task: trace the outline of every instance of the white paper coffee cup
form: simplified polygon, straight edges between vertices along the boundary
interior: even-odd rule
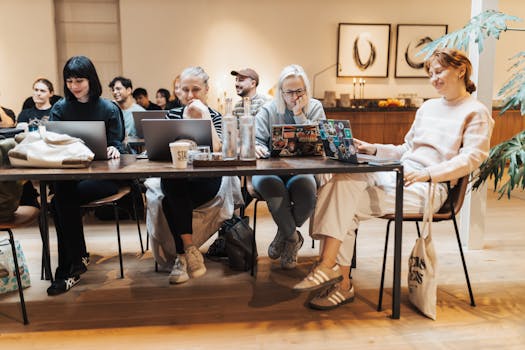
[[[187,168],[188,160],[188,151],[190,147],[190,144],[186,142],[173,142],[169,144],[171,153],[172,161],[176,169],[183,169]]]

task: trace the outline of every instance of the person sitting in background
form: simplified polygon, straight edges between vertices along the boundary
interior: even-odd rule
[[[33,95],[32,99],[34,103],[34,106],[30,108],[22,110],[18,116],[17,123],[29,123],[33,120],[48,120],[52,106],[50,100],[54,93],[53,85],[48,79],[42,78],[38,78],[33,84]]]
[[[244,113],[243,97],[249,97],[251,102],[250,107],[251,108],[250,113],[253,117],[256,115],[261,107],[270,100],[267,96],[257,93],[257,88],[259,84],[259,76],[256,71],[250,68],[246,68],[235,71],[231,71],[231,75],[235,76],[235,86],[237,94],[241,99],[235,103],[233,110],[233,114],[238,117],[242,116]]]
[[[182,101],[183,99],[181,88],[181,76],[177,75],[173,81],[173,91],[172,100],[168,101],[167,105],[165,109],[171,109],[181,107],[184,105]]]
[[[133,97],[137,103],[141,106],[146,110],[161,110],[161,107],[154,103],[149,100],[147,90],[143,88],[136,88],[133,92]]]
[[[132,137],[136,136],[136,130],[132,113],[134,111],[142,111],[146,110],[135,102],[132,95],[132,83],[130,79],[121,76],[117,76],[110,82],[109,86],[113,95],[114,100],[118,105],[122,111],[124,119],[124,123],[126,134],[126,136],[130,136]]]
[[[87,271],[87,267],[89,263],[89,255],[86,250],[80,206],[95,200],[118,193],[119,182],[112,180],[82,180],[80,181],[59,181],[52,183],[55,193],[52,204],[58,244],[58,266],[56,270],[55,279],[47,290],[48,295],[52,296],[66,292],[79,283],[81,274]],[[122,142],[124,138],[124,128],[119,107],[111,101],[101,98],[102,89],[98,75],[94,66],[90,59],[84,56],[74,56],[67,61],[63,69],[64,89],[65,98],[55,104],[51,109],[50,120],[87,121],[104,121],[106,129],[107,146],[107,155],[109,159],[119,158],[124,149]]]
[[[317,186],[313,175],[306,175],[280,176],[274,175],[252,176],[253,188],[267,203],[270,212],[278,228],[277,232],[268,249],[268,256],[272,259],[281,259],[281,267],[285,269],[295,268],[297,261],[297,254],[304,241],[298,229],[312,214],[315,206]],[[302,67],[298,65],[291,65],[284,68],[280,76],[277,87],[278,90],[272,102],[262,106],[255,118],[256,134],[256,154],[258,158],[268,157],[271,140],[272,124],[312,124],[326,118],[322,105],[319,101],[311,98],[311,90],[307,76]]]
[[[160,108],[161,110],[170,109],[166,106],[170,100],[170,94],[169,90],[162,88],[161,88],[157,90],[156,95],[156,103]]]
[[[205,274],[206,270],[203,257],[198,248],[193,243],[192,235],[193,229],[192,224],[193,210],[215,197],[219,190],[222,180],[221,176],[211,178],[161,178],[161,187],[164,194],[163,207],[164,213],[174,239],[178,255],[169,277],[169,283],[184,283],[191,277],[196,278]],[[212,152],[221,151],[222,123],[222,117],[220,113],[207,106],[207,97],[209,89],[209,75],[200,67],[188,67],[181,74],[181,101],[185,106],[169,110],[168,117],[174,119],[210,119],[212,123]]]
[[[30,108],[22,110],[17,119],[17,123],[26,123],[30,124],[35,121],[44,120],[48,120],[52,106],[50,100],[54,93],[54,88],[52,83],[48,79],[42,78],[37,78],[33,84],[33,95],[32,99],[34,103],[34,106]],[[23,189],[22,200],[24,203],[39,207],[39,205],[37,200],[38,194],[31,181],[27,181],[24,185]],[[36,130],[36,124],[32,130]]]
[[[21,110],[28,109],[35,107],[35,103],[33,99],[33,96],[30,96],[26,98],[26,99],[23,103]],[[52,106],[61,99],[63,98],[63,97],[54,93],[50,98],[50,100],[51,106]]]
[[[242,116],[244,113],[244,97],[249,97],[251,102],[250,107],[250,113],[254,118],[262,106],[270,100],[267,96],[257,93],[257,87],[259,83],[259,76],[256,71],[250,68],[246,68],[235,71],[231,71],[231,75],[235,76],[235,86],[237,94],[242,98],[234,104],[232,114],[238,117]],[[224,231],[219,231],[219,236],[210,246],[206,254],[207,257],[213,260],[226,257],[226,245],[224,237],[220,233]],[[249,193],[244,193],[244,204],[246,208],[249,205],[253,199]]]
[[[441,97],[428,100],[417,110],[415,119],[402,145],[371,144],[354,138],[358,152],[376,155],[381,158],[399,159],[404,167],[403,213],[422,213],[428,200],[427,194],[430,183],[435,183],[435,198],[432,206],[436,211],[441,208],[447,197],[446,181],[454,182],[475,170],[487,158],[494,121],[486,107],[470,94],[477,89],[470,79],[472,66],[467,56],[458,50],[448,49],[438,49],[425,61],[424,66],[432,85]],[[349,276],[355,241],[355,231],[363,220],[395,212],[396,173],[392,172],[378,172],[357,174],[336,174],[319,191],[312,234],[313,238],[322,240],[320,257],[306,277],[293,288],[297,291],[310,291],[329,286],[308,302],[311,308],[325,310],[332,309],[354,300],[355,292]]]

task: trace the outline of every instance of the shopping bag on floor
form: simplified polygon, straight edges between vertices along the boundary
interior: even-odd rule
[[[9,240],[5,239],[0,241],[0,294],[6,293],[18,290],[18,286],[15,271],[15,267],[12,253],[12,249]],[[29,272],[23,251],[19,242],[15,240],[15,244],[19,270],[23,288],[26,288],[30,286],[30,277]]]
[[[416,241],[411,253],[409,260],[408,285],[410,302],[415,306],[426,316],[434,320],[436,319],[437,285],[436,275],[437,261],[431,233],[435,187],[429,182],[429,189],[423,219],[423,227],[420,236]]]

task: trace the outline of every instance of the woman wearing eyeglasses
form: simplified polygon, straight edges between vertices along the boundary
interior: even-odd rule
[[[272,259],[281,259],[281,268],[286,269],[295,268],[297,261],[297,253],[304,241],[298,229],[312,214],[315,207],[317,186],[313,175],[278,176],[274,175],[268,176],[253,176],[252,183],[255,191],[266,201],[271,214],[278,228],[276,235],[268,249],[268,256]],[[315,124],[321,119],[326,119],[325,113],[320,102],[312,98],[309,81],[302,67],[298,65],[291,65],[284,68],[280,76],[275,97],[271,102],[261,107],[255,118],[256,130],[256,154],[258,158],[268,157],[269,153],[272,125],[279,124]]]

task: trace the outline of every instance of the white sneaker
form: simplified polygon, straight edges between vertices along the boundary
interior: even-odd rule
[[[169,283],[172,284],[176,284],[183,283],[189,280],[189,276],[187,272],[187,262],[184,256],[182,255],[178,255],[176,259],[170,274],[169,275]]]
[[[186,248],[185,252],[189,275],[193,278],[198,278],[205,274],[206,268],[204,264],[204,260],[203,256],[196,246],[192,245]]]

